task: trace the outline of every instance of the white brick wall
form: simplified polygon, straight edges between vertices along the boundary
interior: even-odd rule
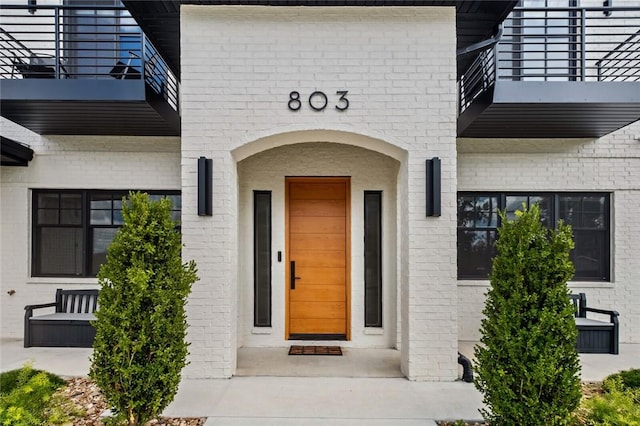
[[[607,283],[581,282],[570,282],[572,292],[586,292],[588,305],[605,309],[614,309],[620,311],[620,342],[640,342],[640,330],[637,326],[640,322],[640,272],[638,258],[640,251],[640,228],[638,224],[638,212],[640,208],[640,123],[636,123],[597,140],[498,140],[458,139],[458,191],[598,191],[611,192],[612,218],[612,281]],[[479,329],[484,297],[489,285],[487,281],[461,281],[457,282],[459,287],[459,340],[475,341],[480,339]]]
[[[31,255],[31,189],[161,189],[180,190],[180,138],[142,137],[58,136],[39,136],[1,117],[0,131],[2,135],[27,144],[34,150],[34,158],[27,167],[0,167],[0,174],[0,317],[2,337],[23,338],[24,306],[28,304],[52,302],[57,288],[89,288],[97,286],[97,280],[89,278],[35,278],[30,275]],[[16,294],[8,295],[8,290],[14,290]]]
[[[455,16],[453,8],[295,8],[187,6],[181,7],[182,85],[182,159],[183,205],[196,205],[196,159],[202,155],[214,159],[213,217],[199,217],[185,208],[183,219],[184,255],[197,260],[201,279],[195,286],[189,308],[192,361],[185,371],[187,377],[228,377],[235,371],[236,349],[240,342],[235,324],[239,314],[239,283],[246,272],[238,259],[246,248],[241,244],[238,229],[239,184],[235,162],[266,149],[297,142],[315,142],[307,132],[330,129],[331,139],[320,140],[359,146],[393,155],[401,162],[397,184],[399,233],[398,238],[398,279],[401,289],[403,371],[413,380],[453,380],[457,375],[456,355],[457,335],[455,260],[455,198],[456,176],[455,153]],[[425,219],[424,175],[426,158],[442,157],[443,175],[443,217]],[[315,89],[326,92],[330,106],[322,112],[313,112],[305,100]],[[350,108],[342,113],[335,110],[335,90],[349,90]],[[300,91],[304,106],[296,113],[286,109],[290,91]]]
[[[320,142],[290,145],[262,152],[238,163],[239,189],[240,194],[239,205],[239,245],[248,248],[239,252],[240,330],[239,345],[252,347],[271,346],[286,346],[284,324],[286,265],[284,261],[285,247],[284,198],[285,176],[318,175],[351,176],[351,297],[351,342],[340,342],[343,346],[366,347],[396,347],[396,303],[398,288],[396,261],[396,181],[400,163],[384,155],[368,150],[342,144]],[[364,329],[364,234],[364,215],[363,202],[365,190],[383,190],[383,266],[383,328],[378,330]],[[268,329],[253,329],[253,221],[253,190],[272,190],[272,327]],[[281,264],[277,260],[277,251],[284,253]]]

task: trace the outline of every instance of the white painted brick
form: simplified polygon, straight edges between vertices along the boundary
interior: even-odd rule
[[[2,297],[0,320],[2,337],[19,338],[23,337],[24,305],[54,301],[56,288],[97,288],[97,280],[89,278],[32,278],[30,272],[31,248],[31,189],[145,189],[180,190],[180,143],[178,138],[154,137],[45,136],[37,135],[1,117],[0,124],[2,135],[27,144],[34,150],[34,158],[27,167],[0,167],[0,225],[2,231],[0,245],[0,293]],[[16,291],[12,296],[6,295],[9,290]]]
[[[594,140],[563,140],[559,139],[523,140],[458,140],[458,191],[596,191],[611,192],[612,218],[612,279],[610,283],[570,282],[571,292],[586,292],[589,306],[620,311],[620,342],[640,343],[640,330],[637,326],[640,322],[640,270],[637,266],[640,249],[640,229],[637,225],[637,213],[640,206],[640,144],[631,136],[640,132],[640,123],[635,123],[604,137]],[[485,292],[489,289],[487,281],[459,281],[458,314],[460,340],[469,341],[480,340],[479,330]]]
[[[183,219],[184,255],[198,261],[203,280],[197,285],[209,289],[192,297],[189,314],[222,326],[217,330],[193,335],[191,364],[185,372],[187,376],[226,377],[234,372],[236,347],[245,344],[285,345],[282,314],[283,264],[273,264],[274,284],[274,332],[269,335],[252,335],[250,249],[250,198],[252,189],[272,189],[274,196],[274,219],[274,243],[282,245],[284,221],[275,216],[282,208],[284,177],[286,173],[352,176],[352,208],[356,211],[363,190],[372,184],[396,198],[389,203],[397,203],[397,229],[397,250],[389,254],[388,289],[392,300],[384,312],[397,319],[380,335],[365,335],[360,324],[361,271],[356,269],[363,256],[356,252],[358,227],[352,224],[352,345],[395,345],[403,347],[403,370],[411,379],[452,380],[456,377],[457,318],[441,306],[456,310],[455,234],[432,231],[455,227],[455,197],[443,198],[443,216],[437,220],[424,218],[424,159],[439,155],[443,160],[443,171],[451,177],[442,181],[446,192],[455,193],[455,16],[452,8],[278,8],[182,6],[182,124],[183,204],[195,201],[194,160],[202,154],[214,158],[214,217],[198,219],[191,210]],[[261,150],[297,142],[332,142],[346,144],[329,147],[329,152],[347,156],[344,163],[337,156],[329,161],[303,157],[304,145],[293,145],[249,157]],[[329,96],[329,108],[321,113],[311,111],[304,98],[317,89]],[[349,90],[350,108],[342,114],[333,110],[335,90]],[[286,109],[290,91],[300,91],[304,105],[296,114]],[[376,150],[399,161],[398,178],[383,178],[395,162],[361,148]],[[232,151],[244,161],[237,165],[227,154]],[[321,155],[325,147],[305,145]],[[368,170],[367,165],[381,161],[381,167]],[[429,345],[435,338],[441,342],[437,346]],[[217,303],[225,307],[221,316]],[[191,304],[202,296],[206,301]],[[211,300],[212,292],[222,297]],[[432,263],[422,260],[433,255]],[[409,244],[409,234],[417,240]],[[352,213],[354,223],[360,214]],[[310,136],[314,131],[321,139]]]

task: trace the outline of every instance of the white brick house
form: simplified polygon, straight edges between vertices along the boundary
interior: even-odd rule
[[[41,124],[20,123],[21,114],[3,108],[1,136],[29,145],[35,155],[27,167],[1,167],[1,337],[21,338],[24,304],[49,302],[56,288],[96,286],[95,271],[104,254],[97,248],[117,227],[117,195],[134,188],[180,197],[184,258],[197,261],[199,278],[188,303],[190,362],[184,373],[189,377],[231,377],[235,373],[238,347],[284,347],[299,341],[321,341],[356,348],[396,348],[401,351],[401,371],[411,380],[456,380],[458,343],[478,341],[490,248],[465,247],[466,235],[491,240],[498,222],[483,222],[482,205],[490,203],[489,215],[522,200],[546,202],[552,219],[567,219],[568,210],[585,217],[591,210],[574,207],[598,204],[597,228],[575,223],[584,239],[600,243],[584,246],[573,291],[586,292],[591,305],[620,311],[620,342],[640,343],[639,321],[640,273],[636,265],[640,247],[640,229],[634,221],[640,202],[640,125],[631,123],[640,118],[640,82],[623,86],[625,117],[603,136],[517,136],[506,115],[489,129],[460,125],[464,111],[460,112],[461,68],[471,65],[460,58],[460,43],[469,27],[463,16],[482,2],[426,2],[419,6],[387,7],[308,7],[225,5],[221,2],[187,1],[162,4],[175,12],[179,26],[178,53],[166,61],[180,64],[180,135],[133,133],[52,133]],[[426,160],[440,159],[441,215],[427,216]],[[212,159],[212,214],[198,215],[198,158]],[[63,250],[61,233],[72,229],[83,249],[65,261],[46,253],[47,249]],[[154,20],[153,2],[124,2],[143,29]],[[75,208],[86,222],[53,225],[42,218],[51,209],[60,215]],[[462,226],[463,203],[469,201],[480,214],[480,222]],[[487,38],[514,3],[503,2],[480,41]],[[524,132],[544,126],[529,112],[530,121],[517,123]],[[640,10],[626,12],[640,29]],[[76,207],[63,207],[64,196],[79,200]],[[57,207],[46,207],[51,198],[58,200]],[[553,123],[558,134],[568,131]],[[62,272],[55,265],[70,263]]]

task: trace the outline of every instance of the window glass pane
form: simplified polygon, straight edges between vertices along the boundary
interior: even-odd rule
[[[382,327],[382,222],[382,192],[378,191],[365,191],[364,196],[364,254],[365,316],[364,320],[366,327]]]
[[[79,209],[83,208],[82,207],[82,194],[72,194],[62,193],[61,196],[61,208]]]
[[[60,212],[60,223],[66,225],[82,225],[82,209],[61,209]]]
[[[110,245],[119,228],[94,228],[92,231],[92,247],[91,270],[92,275],[96,275],[100,267],[100,265],[106,262],[106,255],[108,246]]]
[[[254,191],[254,326],[259,327],[267,327],[271,326],[271,225],[271,191]]]
[[[122,209],[122,197],[120,197],[116,195],[114,195],[113,206],[114,209]]]
[[[175,210],[171,212],[171,217],[173,221],[178,223],[179,224],[181,220],[181,213],[178,209],[178,211]]]
[[[91,197],[91,201],[90,208],[93,209],[108,209],[112,208],[112,194],[93,194]]]
[[[42,225],[45,224],[59,224],[59,210],[38,209],[38,224]]]
[[[473,227],[475,222],[474,203],[474,197],[458,197],[458,227]]]
[[[82,228],[76,228],[63,227],[50,228],[44,227],[37,232],[38,240],[37,251],[36,255],[38,260],[37,267],[39,274],[50,275],[82,275],[83,268],[82,259],[83,252],[82,233]]]
[[[491,262],[496,253],[495,245],[496,231],[477,231],[458,229],[458,274],[462,277],[474,277],[481,278],[488,277],[491,270]]]
[[[574,235],[575,247],[571,254],[571,258],[574,263],[575,269],[575,279],[608,279],[608,263],[606,260],[609,254],[604,252],[606,247],[606,232],[598,231],[586,231],[574,230]]]
[[[540,208],[540,213],[541,221],[545,226],[549,227],[552,221],[550,220],[552,212],[551,207],[551,196],[530,196],[528,202],[529,207],[537,203]]]
[[[172,202],[172,209],[175,210],[181,210],[181,196],[179,195],[169,195],[168,197]]]
[[[114,210],[113,213],[113,224],[116,225],[122,225],[124,224],[124,220],[122,214],[122,210]]]
[[[38,208],[59,208],[59,193],[43,193],[38,195]]]
[[[522,210],[523,206],[528,207],[528,196],[506,196],[506,204],[507,220],[514,220],[516,217],[515,212],[518,210]]]
[[[475,213],[476,215],[475,226],[480,228],[491,227],[496,227],[498,219],[497,210],[497,197],[476,197],[475,202]]]
[[[572,227],[580,227],[582,223],[581,222],[581,212],[580,205],[581,197],[565,196],[559,196],[559,219],[563,219],[564,223],[574,226]]]
[[[111,216],[112,210],[91,210],[90,217],[90,225],[108,225],[112,224]]]
[[[582,228],[605,229],[605,200],[603,196],[588,196],[583,198],[582,209]]]

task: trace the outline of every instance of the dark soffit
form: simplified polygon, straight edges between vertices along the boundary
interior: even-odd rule
[[[0,165],[5,166],[27,166],[29,161],[33,159],[34,151],[28,146],[20,143],[4,136],[0,136],[0,143],[1,161]]]
[[[213,0],[183,0],[157,1],[121,0],[131,14],[154,44],[175,74],[180,76],[180,15],[179,10],[181,4],[207,5],[248,5],[279,6],[357,6],[369,7],[382,6],[455,6],[457,13],[456,23],[457,27],[457,49],[463,48],[489,37],[497,31],[497,27],[517,4],[517,0],[375,0]]]

